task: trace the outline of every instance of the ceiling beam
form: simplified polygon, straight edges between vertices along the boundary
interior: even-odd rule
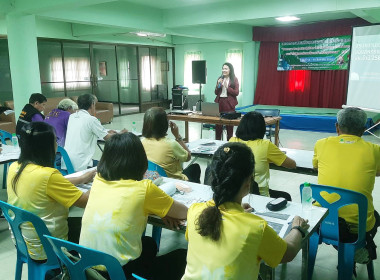
[[[125,2],[119,2],[115,3],[110,3],[106,5],[98,5],[78,8],[76,9],[59,10],[50,12],[39,13],[38,16],[46,19],[62,21],[74,23],[117,28],[126,28],[163,33],[162,18],[162,14],[159,10]],[[79,29],[77,35],[82,36],[84,35]]]
[[[72,35],[75,37],[83,37],[96,35],[117,34],[121,34],[126,33],[132,31],[134,31],[134,29],[118,27],[98,26],[91,25],[77,24],[72,24]]]
[[[78,37],[106,34],[114,34],[127,33],[131,31],[145,31],[162,33],[188,37],[193,37],[225,41],[235,41],[244,42],[252,40],[252,30],[250,26],[231,23],[226,23],[215,25],[209,25],[192,27],[176,28],[171,29],[163,27],[162,22],[162,11],[152,8],[147,8],[140,5],[121,3],[114,4],[100,5],[79,8],[69,11],[65,10],[55,11],[47,13],[40,13],[38,17],[54,20],[58,20],[73,23],[73,36]]]
[[[35,14],[53,11],[65,9],[69,8],[73,9],[86,6],[114,2],[118,0],[38,0],[40,1],[34,0],[11,0],[14,2],[13,9],[10,11],[14,14]]]
[[[252,42],[252,28],[251,26],[232,23],[228,23],[226,24],[210,25],[196,26],[192,27],[176,28],[170,29],[171,34],[179,36],[188,37],[200,38],[210,40],[222,41],[245,42]]]
[[[365,11],[361,10],[356,10],[351,12],[356,15],[356,16],[361,18],[371,23],[378,23],[380,19],[379,17],[377,18],[374,17],[370,15]]]

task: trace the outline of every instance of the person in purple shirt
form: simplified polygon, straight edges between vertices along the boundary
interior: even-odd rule
[[[62,147],[64,147],[68,122],[70,115],[75,112],[78,108],[77,104],[73,100],[69,99],[62,99],[59,103],[56,109],[53,109],[46,117],[44,121],[54,127],[55,129],[57,140],[57,144]]]
[[[44,116],[41,112],[45,109],[46,104],[47,100],[45,96],[40,93],[32,93],[29,99],[29,103],[25,105],[21,112],[18,120],[16,126],[16,135],[20,135],[22,127],[26,124],[27,124],[31,122],[43,121],[45,117]]]

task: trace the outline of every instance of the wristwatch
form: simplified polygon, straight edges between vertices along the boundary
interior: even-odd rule
[[[179,136],[174,140],[178,141],[182,141],[184,139],[180,136]]]
[[[306,235],[304,230],[299,226],[295,226],[291,228],[291,230],[296,229],[301,233],[302,238],[306,237],[304,236]]]

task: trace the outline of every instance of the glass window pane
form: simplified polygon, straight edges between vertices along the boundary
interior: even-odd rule
[[[123,104],[137,104],[139,103],[138,90],[138,80],[130,80],[128,88],[120,88],[120,102]]]
[[[150,61],[149,48],[140,47],[139,50],[139,59],[141,78],[141,89],[140,87],[141,95],[141,102],[148,102],[152,100],[151,95],[151,84],[150,65]]]
[[[61,46],[60,42],[47,41],[41,40],[37,40],[38,48],[38,53],[40,73],[41,81],[42,83],[49,82],[53,82],[61,83],[64,81],[63,76],[63,70],[61,52]],[[61,90],[63,90],[63,84],[61,84]]]
[[[185,61],[184,66],[184,86],[188,87],[190,92],[199,92],[199,84],[193,84],[192,81],[192,61],[197,60],[201,60],[201,52],[199,51],[196,51],[192,52],[185,52],[185,56],[184,61]]]
[[[242,50],[236,49],[237,50],[233,49],[232,50],[228,50],[226,53],[226,61],[232,64],[234,68],[235,74],[239,82],[239,89],[241,92],[241,85],[243,84],[242,79],[242,62],[243,54]]]
[[[54,97],[63,97],[65,96],[64,91],[64,84],[63,82],[61,83],[42,83],[41,86],[42,94],[46,96],[47,98]]]
[[[66,84],[67,92],[67,96],[70,97],[74,96],[78,96],[82,94],[92,93],[91,83],[89,82],[67,82]]]
[[[168,76],[167,78],[168,72],[168,68],[167,53],[166,48],[158,48],[157,51],[157,68],[160,68],[156,70],[160,72],[160,78],[158,86],[158,98],[161,99],[168,99]]]
[[[113,80],[113,81],[117,80],[116,64],[115,53],[115,45],[93,45],[93,53],[95,74],[99,82],[100,81],[107,81]]]
[[[64,61],[67,96],[76,96],[85,93],[92,93],[92,90],[90,80],[91,73],[90,64],[90,59],[89,44],[79,43],[69,43],[63,42],[64,56]]]
[[[2,102],[6,101],[13,100],[12,85],[11,81],[10,66],[8,48],[8,41],[5,39],[0,39],[0,99]]]
[[[99,101],[103,101],[107,102],[118,103],[117,81],[98,81],[97,85],[94,92],[97,97]]]

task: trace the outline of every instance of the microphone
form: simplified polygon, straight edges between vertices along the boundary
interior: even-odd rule
[[[218,84],[218,88],[220,88],[222,86],[222,82],[219,82]],[[224,78],[223,73],[218,79],[218,80]]]

